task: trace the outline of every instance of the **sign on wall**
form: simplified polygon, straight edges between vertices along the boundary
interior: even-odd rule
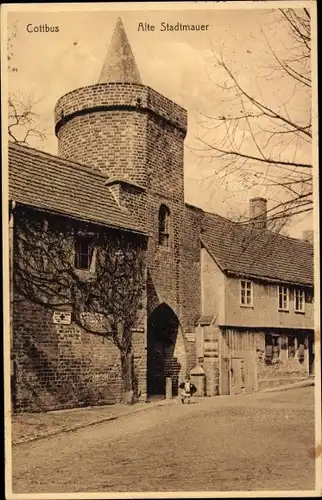
[[[71,313],[69,312],[58,311],[54,311],[53,316],[53,323],[56,324],[70,325],[71,323]]]

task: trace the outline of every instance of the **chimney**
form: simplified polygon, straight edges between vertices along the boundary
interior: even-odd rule
[[[256,197],[249,200],[249,216],[253,225],[255,229],[266,229],[267,225],[267,199],[260,197]]]
[[[304,230],[302,234],[302,238],[303,240],[312,244],[314,243],[314,234],[313,230]]]

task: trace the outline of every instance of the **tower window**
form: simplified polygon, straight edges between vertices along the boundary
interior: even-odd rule
[[[164,246],[168,246],[169,244],[169,232],[170,216],[170,212],[167,206],[163,205],[162,204],[159,210],[159,245]]]

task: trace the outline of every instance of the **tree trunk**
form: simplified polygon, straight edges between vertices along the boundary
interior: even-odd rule
[[[133,352],[127,353],[121,353],[121,365],[123,385],[122,404],[132,404],[134,395],[133,390],[133,379],[132,375],[133,371],[132,367],[133,365]]]

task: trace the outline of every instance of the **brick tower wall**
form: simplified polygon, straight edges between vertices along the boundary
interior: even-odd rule
[[[176,345],[175,352],[184,372],[187,368],[187,349],[184,329],[192,329],[197,307],[195,303],[191,312],[191,299],[187,299],[187,270],[193,282],[197,275],[196,242],[192,243],[193,249],[189,250],[185,259],[184,254],[195,236],[199,242],[199,235],[191,223],[186,231],[184,196],[184,172],[183,168],[184,142],[187,126],[187,116],[185,110],[148,87],[138,84],[127,84],[100,84],[76,90],[62,97],[58,102],[55,109],[56,132],[59,142],[59,155],[101,170],[111,177],[125,179],[144,188],[141,192],[133,195],[134,191],[120,186],[113,188],[120,202],[125,206],[143,223],[150,236],[147,255],[148,259],[148,296],[147,311],[149,315],[162,301],[168,304],[177,316],[181,326]],[[170,209],[170,238],[168,247],[158,246],[158,216],[161,203]],[[188,290],[199,296],[199,285],[195,283],[188,286]],[[192,364],[193,355],[190,345],[188,365]],[[140,198],[140,203],[134,202]]]
[[[121,177],[131,180],[145,188],[148,184],[147,169],[147,124],[149,115],[160,116],[165,121],[177,123],[184,128],[186,118],[185,111],[181,108],[148,87],[139,84],[111,83],[109,84],[99,84],[78,89],[67,94],[60,98],[55,107],[55,128],[58,139],[58,150],[59,156],[79,162],[100,170],[113,177]]]
[[[149,113],[146,139],[147,145],[147,159],[149,184],[147,194],[147,230],[150,235],[148,247],[148,257],[149,277],[152,293],[148,295],[148,312],[152,312],[159,304],[164,303],[168,304],[179,319],[180,324],[174,348],[166,349],[165,358],[165,375],[172,378],[174,394],[177,392],[177,383],[187,374],[187,344],[182,326],[184,320],[183,316],[182,297],[183,293],[181,271],[183,250],[182,245],[184,222],[184,171],[183,167],[184,155],[184,140],[186,132],[186,117],[182,110],[181,122],[177,122],[177,109],[175,105],[166,99],[160,96],[158,103],[160,114]],[[166,205],[170,211],[169,224],[169,237],[168,246],[159,246],[159,209],[162,204]],[[170,120],[166,120],[164,110],[167,110]]]

